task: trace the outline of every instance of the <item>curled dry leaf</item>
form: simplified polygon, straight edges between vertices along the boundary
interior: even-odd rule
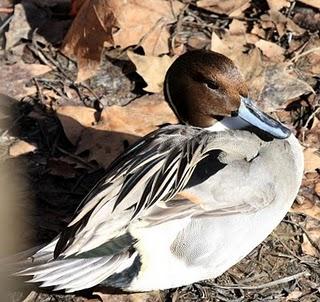
[[[34,77],[39,76],[48,72],[52,69],[46,65],[38,64],[26,64],[21,61],[11,65],[6,65],[2,66],[0,76],[0,92],[14,98],[21,98],[28,95],[32,94],[36,92],[36,86],[28,87],[24,86]]]
[[[148,85],[148,86],[143,89],[148,92],[157,93],[161,92],[163,88],[163,84],[165,77],[165,75],[168,69],[177,57],[170,57],[166,55],[161,57],[151,56],[144,56],[136,54],[130,51],[127,52],[129,58],[133,62],[136,67],[138,75],[139,73]]]
[[[85,151],[89,150],[89,161],[94,160],[103,166],[107,166],[111,161],[125,149],[126,145],[133,143],[138,138],[154,130],[159,126],[165,123],[175,123],[178,121],[169,106],[160,95],[146,95],[124,107],[118,106],[113,106],[105,108],[102,112],[99,121],[97,121],[95,112],[92,108],[82,107],[66,106],[58,108],[57,112],[59,120],[61,121],[65,134],[69,139],[77,148],[77,155]]]
[[[220,14],[225,14],[231,16],[237,16],[241,15],[242,12],[250,6],[249,1],[247,0],[240,0],[236,1],[232,0],[223,0],[225,1],[217,0],[199,0],[201,1],[197,1],[197,6],[214,12]]]
[[[167,27],[168,24],[173,22],[183,7],[182,3],[178,1],[148,0],[86,0],[82,5],[65,39],[62,50],[69,56],[75,57],[78,63],[79,70],[77,80],[82,81],[92,76],[97,70],[99,66],[101,55],[104,45],[114,45],[123,48],[133,45],[142,45],[146,55],[157,55],[169,52],[168,44],[169,34]]]

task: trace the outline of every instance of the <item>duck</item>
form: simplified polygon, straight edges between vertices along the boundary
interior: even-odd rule
[[[302,181],[303,167],[303,155],[301,145],[290,129],[260,109],[248,95],[248,86],[233,61],[221,54],[207,50],[196,50],[187,52],[176,59],[167,72],[164,83],[164,96],[180,122],[175,125],[165,125],[137,141],[121,154],[107,169],[103,177],[82,201],[69,225],[51,242],[32,254],[26,267],[17,271],[15,275],[29,277],[28,281],[53,290],[62,290],[68,293],[99,286],[130,292],[142,292],[174,288],[218,277],[246,256],[268,236],[282,220],[294,201]]]

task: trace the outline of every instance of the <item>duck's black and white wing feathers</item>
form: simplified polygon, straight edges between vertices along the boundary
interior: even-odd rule
[[[164,127],[152,133],[134,145],[114,162],[108,170],[105,176],[86,197],[71,223],[61,235],[55,250],[55,257],[65,257],[75,254],[79,254],[95,248],[109,240],[124,234],[128,225],[133,221],[140,218],[150,208],[157,202],[170,200],[185,187],[198,163],[207,155],[208,149],[206,132],[199,129],[178,125]]]

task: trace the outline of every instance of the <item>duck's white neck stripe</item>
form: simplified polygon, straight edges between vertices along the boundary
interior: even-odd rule
[[[211,126],[205,129],[213,132],[218,131],[223,131],[233,129],[233,130],[247,128],[249,125],[250,124],[239,117],[226,117],[221,120],[222,121],[217,121],[216,123]]]

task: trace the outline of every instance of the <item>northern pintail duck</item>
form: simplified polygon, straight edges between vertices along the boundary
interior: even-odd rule
[[[113,162],[104,176],[84,199],[67,228],[54,240],[32,256],[33,262],[30,267],[17,274],[32,276],[31,282],[39,282],[41,286],[72,292],[99,285],[120,288],[127,291],[144,291],[173,288],[220,275],[244,257],[261,242],[280,223],[296,197],[301,182],[303,170],[303,158],[301,146],[293,134],[282,124],[258,109],[248,95],[247,87],[234,63],[225,56],[211,51],[197,50],[181,55],[168,70],[165,81],[165,94],[168,102],[182,124],[164,126],[139,140]]]

